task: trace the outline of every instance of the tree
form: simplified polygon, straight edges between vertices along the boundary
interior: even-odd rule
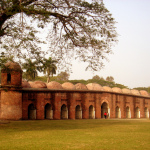
[[[61,81],[65,81],[69,80],[69,76],[71,76],[66,72],[62,72],[58,74],[57,79],[57,80]]]
[[[9,61],[12,61],[13,63],[13,56],[9,56],[4,54],[6,53],[2,52],[0,56],[0,72],[1,70],[4,66],[5,63]]]
[[[26,70],[24,74],[24,77],[28,80],[34,80],[35,78],[38,74],[37,70],[38,72],[38,68],[37,65],[38,65],[37,61],[33,61],[30,59],[26,59],[26,62],[22,64],[23,69],[25,69]]]
[[[113,82],[114,82],[114,78],[112,76],[108,76],[106,79],[106,81]]]
[[[104,80],[104,78],[102,77],[97,76],[99,75],[95,75],[95,77],[94,75],[92,79],[97,80]]]
[[[57,69],[56,65],[57,61],[56,60],[52,60],[52,59],[50,56],[49,59],[45,59],[44,57],[43,63],[43,67],[44,71],[43,69],[44,74],[47,74],[47,84],[50,80],[50,74],[53,78],[53,74],[56,74],[56,69]]]
[[[50,49],[47,50],[48,53],[62,64],[70,64],[70,59],[75,58],[88,63],[87,69],[98,70],[103,66],[102,60],[106,58],[106,54],[111,53],[111,47],[117,40],[116,38],[117,36],[114,19],[111,14],[107,9],[104,4],[102,0],[92,0],[92,2],[87,1],[83,0],[1,0],[0,13],[0,35],[1,47],[7,51],[7,53],[12,54],[17,58],[23,58],[25,59],[29,57],[37,59],[44,56],[41,50],[41,45],[39,45],[43,40],[39,38],[37,33],[41,28],[45,29],[46,26],[49,30],[48,39],[44,41],[48,41]]]

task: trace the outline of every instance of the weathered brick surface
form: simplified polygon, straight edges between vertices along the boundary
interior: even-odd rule
[[[5,119],[16,120],[22,119],[22,93],[15,91],[6,91],[2,90],[1,93],[1,107],[0,112],[1,110],[0,114],[1,112],[1,119]]]
[[[36,119],[45,119],[45,107],[48,103],[51,107],[53,109],[48,111],[51,112],[50,116],[53,116],[53,119],[61,119],[61,109],[62,105],[65,105],[67,109],[68,110],[64,113],[67,113],[68,119],[75,119],[75,110],[77,105],[81,106],[82,114],[82,119],[89,119],[91,112],[90,111],[94,110],[95,115],[95,119],[99,119],[103,117],[102,111],[101,108],[104,103],[107,104],[107,110],[109,113],[110,118],[116,118],[116,108],[119,107],[120,111],[121,118],[126,118],[126,108],[128,107],[130,108],[131,118],[135,118],[137,116],[136,114],[136,110],[138,106],[140,113],[140,118],[145,118],[145,108],[148,108],[148,112],[149,114],[150,104],[150,99],[148,98],[134,96],[114,94],[115,93],[109,93],[97,92],[93,93],[83,92],[79,93],[74,91],[72,92],[67,92],[66,90],[66,93],[60,91],[58,92],[55,91],[45,92],[41,90],[40,92],[32,91],[33,92],[25,91],[21,92],[12,90],[9,91],[1,90],[0,95],[0,119],[11,119],[15,120],[22,119],[29,119],[29,105],[32,105],[31,104],[35,107],[36,111]],[[90,110],[90,106],[95,109]]]
[[[10,119],[14,120],[25,119],[62,119],[75,119],[77,116],[77,119],[87,119],[92,118],[99,119],[104,117],[104,111],[108,112],[110,118],[126,118],[126,117],[130,118],[134,118],[138,117],[141,118],[145,118],[150,116],[150,97],[132,94],[119,93],[111,90],[106,91],[102,91],[86,90],[88,89],[82,90],[74,90],[76,89],[69,90],[60,88],[62,90],[50,89],[45,90],[43,89],[21,89],[22,77],[22,73],[21,69],[19,70],[9,70],[9,72],[5,70],[2,71],[2,87],[0,91],[0,119]],[[12,80],[8,81],[8,73],[11,75],[11,79]]]

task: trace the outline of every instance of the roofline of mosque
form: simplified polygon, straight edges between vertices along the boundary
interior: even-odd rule
[[[103,91],[97,90],[82,90],[74,89],[76,90],[66,89],[54,89],[40,88],[22,88],[21,90],[23,93],[28,92],[60,92],[73,93],[77,93],[75,92],[82,93],[107,93],[119,95],[124,95],[137,97],[150,98],[150,96],[138,95],[125,93],[121,93],[112,91],[105,91],[101,90]]]

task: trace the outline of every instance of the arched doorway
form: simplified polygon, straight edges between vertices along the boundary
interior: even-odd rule
[[[119,107],[117,105],[116,110],[116,118],[121,118],[121,112]]]
[[[136,107],[135,110],[135,118],[140,118],[140,112],[139,107]]]
[[[149,112],[147,107],[144,108],[145,118],[149,118]]]
[[[46,104],[45,107],[45,119],[53,119],[53,113],[52,106],[50,104]]]
[[[28,119],[34,120],[35,118],[36,120],[36,109],[33,104],[30,104],[28,107]]]
[[[7,83],[11,83],[11,74],[9,72],[7,75]]]
[[[61,119],[68,119],[68,110],[66,105],[64,103],[61,108]]]
[[[82,110],[80,105],[77,105],[75,109],[75,119],[82,119]]]
[[[108,104],[105,102],[103,102],[101,106],[101,118],[104,118],[104,113],[106,113],[104,112],[109,113],[108,110]]]
[[[89,119],[94,119],[95,117],[95,113],[93,105],[90,105],[89,110]]]
[[[129,107],[127,105],[126,110],[126,118],[131,118],[131,112]]]

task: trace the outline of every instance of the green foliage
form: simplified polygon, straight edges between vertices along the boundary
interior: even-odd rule
[[[106,78],[106,82],[107,81],[113,82],[114,80],[115,79],[111,76],[109,76]]]
[[[94,75],[92,79],[97,80],[104,80],[104,78],[102,77],[97,76],[99,75],[95,75],[95,77]]]
[[[39,76],[35,77],[36,82],[37,80],[40,81],[45,82],[46,84],[47,80],[47,77],[45,76]]]
[[[43,70],[44,74],[47,74],[47,83],[50,82],[50,74],[53,78],[53,74],[56,74],[56,69],[57,69],[56,65],[57,61],[52,59],[50,56],[48,59],[44,58],[42,62],[42,67],[41,67]]]
[[[118,87],[122,89],[124,88],[128,88],[127,86],[113,82],[107,81],[102,78],[100,80],[94,79],[82,80],[84,79],[78,80],[68,80],[69,78],[68,76],[69,74],[65,72],[62,72],[56,76],[50,78],[52,79],[49,81],[55,81],[61,83],[61,84],[67,81],[68,82],[70,82],[74,84],[74,85],[78,83],[81,83],[87,85],[85,84],[92,83],[97,83],[101,85],[102,86],[108,86],[112,88],[113,87]],[[44,76],[40,76],[42,77],[36,77],[35,80],[40,80],[44,82],[46,82],[46,77]]]
[[[38,71],[37,73],[38,67],[38,62],[37,61],[33,61],[30,59],[26,59],[26,62],[22,64],[23,69],[25,69],[25,72],[23,74],[23,78],[24,78],[28,80],[35,80],[35,77],[38,76]]]
[[[113,87],[118,87],[122,89],[122,88],[126,88],[128,87],[121,84],[118,84],[114,82],[107,81],[102,79],[100,80],[89,79],[88,81],[87,79],[88,83],[97,83],[101,85],[102,86],[108,86],[112,88]]]
[[[60,72],[57,76],[57,80],[60,81],[68,81],[69,79],[69,75],[70,77],[69,73],[65,72]]]
[[[137,88],[133,88],[138,90],[141,91],[139,90],[144,90],[148,92],[149,94],[150,92],[150,87],[135,87]]]
[[[44,57],[48,53],[53,58],[58,61],[58,63],[66,67],[65,65],[71,64],[71,59],[76,58],[80,60],[88,63],[87,69],[98,70],[103,66],[103,59],[106,59],[106,55],[111,52],[111,48],[117,41],[117,36],[114,18],[113,18],[111,14],[107,9],[102,1],[92,0],[93,1],[75,0],[59,0],[61,1],[55,0],[44,1],[38,0],[30,0],[26,1],[24,0],[20,1],[16,0],[2,0],[0,3],[1,4],[0,11],[0,45],[2,49],[6,52],[14,56],[15,60],[22,59],[20,58],[26,59],[30,58],[31,59],[35,58],[36,60]],[[49,45],[49,49],[42,51],[41,47],[42,47],[45,42],[46,41]],[[45,29],[49,30],[47,35],[45,35]],[[42,32],[42,37],[40,37],[40,32]]]

